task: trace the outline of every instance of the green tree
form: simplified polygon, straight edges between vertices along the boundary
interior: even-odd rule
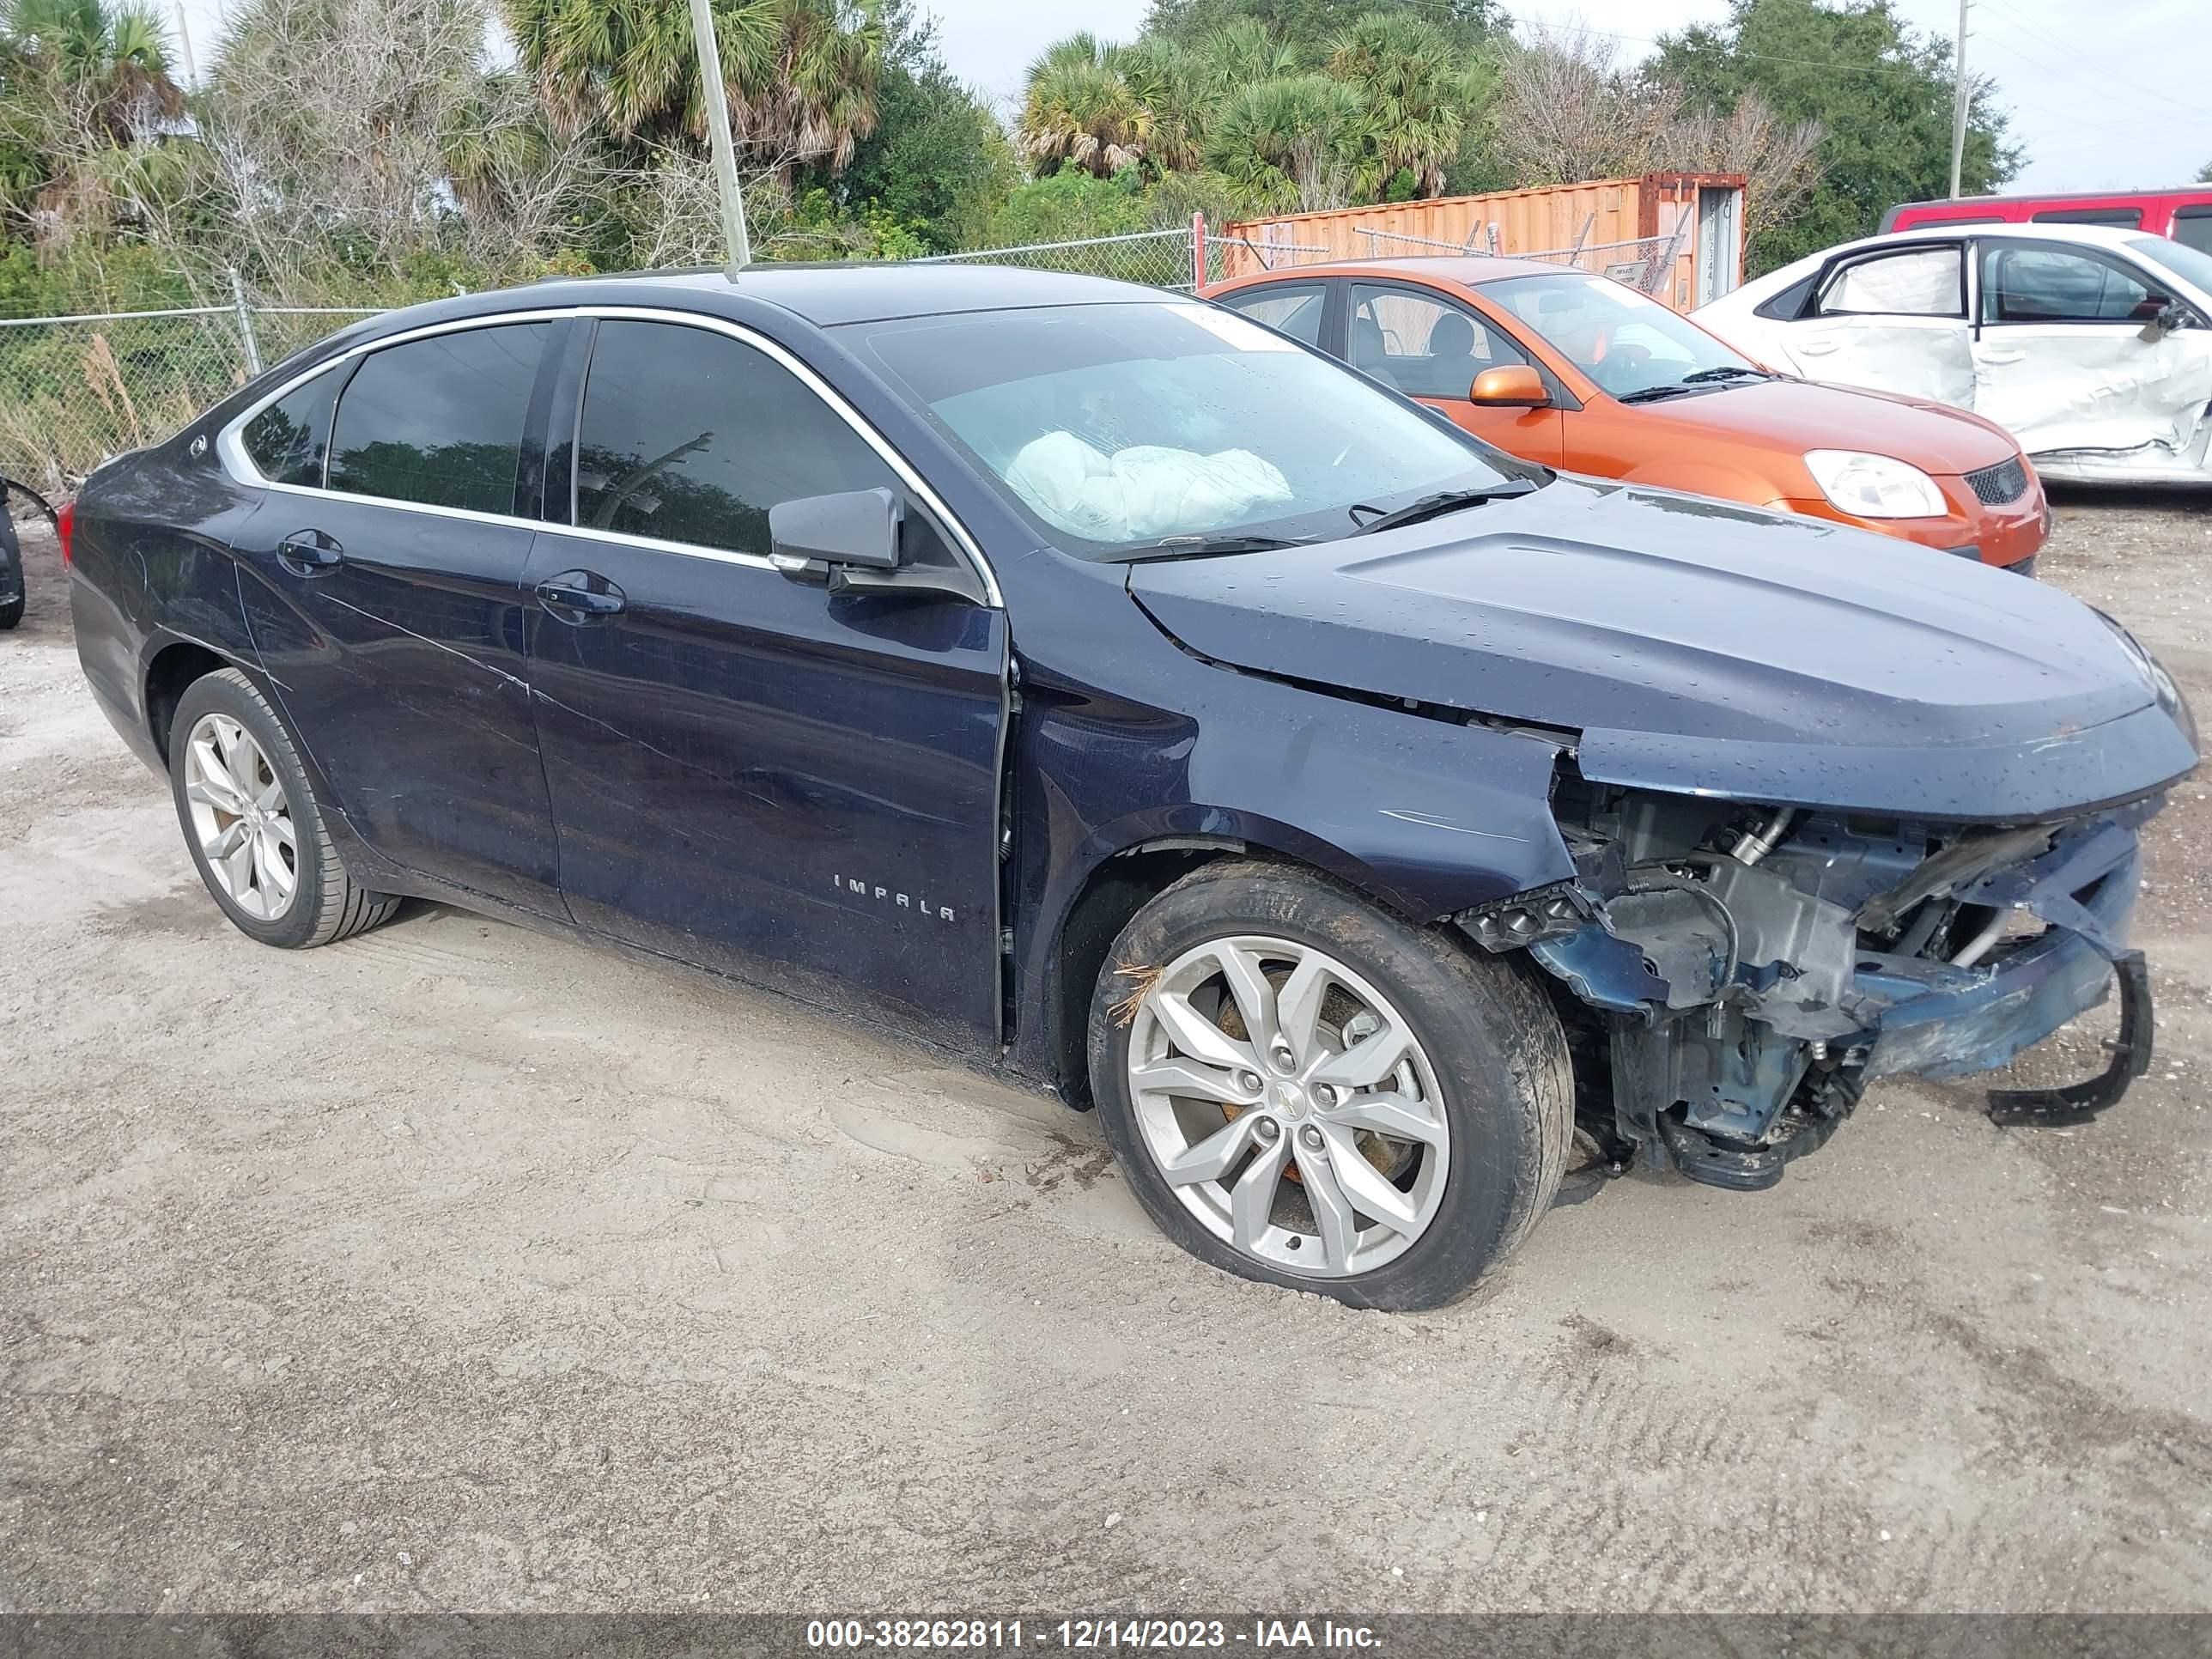
[[[1465,47],[1506,27],[1506,10],[1495,0],[1152,0],[1143,32],[1193,46],[1239,21],[1255,22],[1278,40],[1319,45],[1352,26],[1364,15],[1379,10],[1398,12],[1431,23]]]
[[[2212,161],[2208,161],[2198,172],[2196,176],[2196,183],[2212,183]]]
[[[1073,167],[1103,179],[1144,163],[1152,135],[1152,113],[1122,75],[1120,49],[1085,31],[1054,42],[1030,66],[1016,131],[1017,149],[1041,176]]]
[[[1305,74],[1256,82],[1240,89],[1220,112],[1209,131],[1206,156],[1209,166],[1227,179],[1255,205],[1273,211],[1298,211],[1345,205],[1378,192],[1382,184],[1368,139],[1368,106],[1354,87],[1320,74]]]
[[[848,12],[834,0],[713,0],[721,64],[738,138],[753,157],[784,167],[817,161],[842,169],[877,123],[883,27],[873,11]],[[526,69],[556,124],[570,133],[596,124],[618,143],[663,147],[705,139],[706,120],[688,7],[673,0],[501,0],[501,10]]]
[[[1899,202],[1942,197],[1947,190],[1952,121],[1951,50],[1947,40],[1921,39],[1898,16],[1890,0],[1855,0],[1832,9],[1810,0],[1734,0],[1726,23],[1696,27],[1666,38],[1650,73],[1680,88],[1692,107],[1726,115],[1747,92],[1756,91],[1784,122],[1818,121],[1822,130],[1820,181],[1796,214],[1755,236],[1748,256],[1753,270],[1768,269],[1875,229],[1884,210]],[[1984,80],[1972,92],[1960,187],[1967,194],[1990,191],[2014,176],[2023,157],[2007,136],[2007,116],[1994,106],[1993,88]]]
[[[1148,214],[1140,180],[1133,169],[1112,179],[1101,179],[1079,168],[1069,168],[1016,187],[1000,205],[986,227],[982,246],[1010,246],[1104,236],[1147,228]]]
[[[866,211],[871,205],[896,222],[913,228],[933,252],[975,246],[991,212],[1018,181],[1018,167],[1011,143],[983,100],[953,76],[937,48],[934,20],[916,15],[912,0],[887,0],[879,11],[884,38],[875,129],[857,145],[851,164],[839,174],[817,167],[809,177],[849,211]]]
[[[149,7],[99,0],[8,0],[0,8],[0,209],[21,228],[38,215],[49,235],[64,221],[104,226],[114,217],[122,174],[143,167],[146,158],[134,153],[151,145],[184,112],[184,94],[170,77],[165,36],[158,13]]]
[[[1446,168],[1458,152],[1480,80],[1447,33],[1415,15],[1399,10],[1364,13],[1333,41],[1326,66],[1329,76],[1356,89],[1363,100],[1366,138],[1375,173],[1386,179],[1402,172],[1412,176],[1409,194],[1434,197],[1443,190]]]

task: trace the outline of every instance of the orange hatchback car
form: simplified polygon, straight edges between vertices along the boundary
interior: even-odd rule
[[[2040,483],[2016,442],[1993,422],[1942,404],[1801,380],[1763,369],[1691,321],[1623,284],[1580,270],[1518,259],[1468,257],[1344,262],[1261,274],[1206,288],[1204,296],[1329,354],[1446,414],[1461,427],[1516,455],[1571,471],[1712,495],[1848,524],[2030,574],[2050,521]]]

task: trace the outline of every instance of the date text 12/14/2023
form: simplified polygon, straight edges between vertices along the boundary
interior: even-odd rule
[[[809,1620],[805,1638],[809,1648],[828,1650],[1015,1650],[1026,1646],[1077,1651],[1218,1650],[1240,1648],[1260,1653],[1304,1650],[1372,1651],[1380,1646],[1379,1634],[1365,1625],[1338,1623],[1332,1619],[1255,1619],[1237,1622],[1218,1619],[1081,1618],[1058,1620],[941,1617],[921,1619],[830,1619]]]

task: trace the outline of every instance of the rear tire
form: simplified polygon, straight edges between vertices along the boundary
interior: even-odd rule
[[[1205,1261],[1249,1278],[1328,1295],[1355,1306],[1401,1310],[1437,1306],[1465,1293],[1510,1254],[1551,1203],[1572,1146],[1572,1080],[1565,1035],[1551,1004],[1512,963],[1472,954],[1447,936],[1383,912],[1330,880],[1283,865],[1241,860],[1203,866],[1146,904],[1115,942],[1094,994],[1089,1027],[1090,1076],[1106,1138],[1139,1200],[1169,1237]]]
[[[368,890],[350,880],[331,841],[290,732],[273,708],[243,672],[231,668],[204,676],[188,686],[178,703],[171,726],[170,763],[173,793],[188,850],[212,896],[235,927],[262,943],[286,949],[310,948],[352,936],[379,925],[397,911],[400,899]]]
[[[26,598],[19,595],[13,599],[0,603],[0,631],[12,630],[21,623],[26,610]]]

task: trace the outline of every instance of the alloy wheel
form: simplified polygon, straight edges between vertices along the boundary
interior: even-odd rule
[[[1279,1269],[1318,1279],[1369,1273],[1401,1255],[1425,1234],[1441,1206],[1449,1152],[1449,1128],[1437,1076],[1421,1042],[1390,1000],[1346,965],[1315,947],[1261,935],[1209,940],[1176,957],[1133,998],[1128,1056],[1128,1092],[1145,1146],[1176,1197],[1202,1225],[1243,1253]]]
[[[187,738],[184,782],[191,828],[207,868],[222,891],[243,913],[258,921],[273,921],[285,915],[294,902],[298,883],[297,840],[286,793],[261,746],[241,723],[228,714],[210,712],[195,724]]]

